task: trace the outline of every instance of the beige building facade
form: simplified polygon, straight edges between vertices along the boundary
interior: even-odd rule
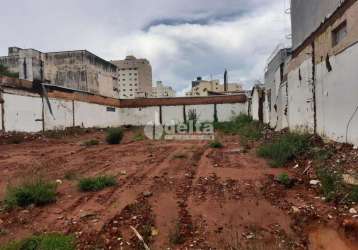
[[[124,60],[120,60],[110,61],[117,67],[119,88],[119,95],[121,99],[131,99],[141,97],[150,97],[152,90],[152,68],[150,62],[146,59],[138,59],[133,56],[127,56]]]
[[[225,89],[224,85],[220,84],[220,80],[204,80],[200,77],[199,76],[196,80],[192,82],[192,87],[191,91],[187,92],[185,96],[209,96],[211,92],[212,93],[236,92],[244,90],[241,84],[234,83],[230,83],[229,82],[228,87],[226,92]]]
[[[175,91],[172,87],[168,86],[165,86],[162,81],[157,81],[156,83],[156,87],[155,85],[152,90],[151,97],[156,98],[173,97],[177,96]]]
[[[15,47],[9,47],[8,56],[0,57],[0,64],[7,66],[10,71],[14,73],[19,73],[19,78],[22,79],[40,83],[46,83],[56,85],[64,88],[73,89],[113,98],[119,98],[117,74],[117,67],[111,63],[85,50],[54,52],[44,53],[34,49],[23,49]]]

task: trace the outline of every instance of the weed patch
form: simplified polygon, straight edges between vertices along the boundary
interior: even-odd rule
[[[0,247],[0,250],[75,250],[74,238],[71,236],[67,236],[60,234],[44,234],[46,235],[35,236],[19,241],[15,241],[8,244],[4,246]]]
[[[112,144],[112,145],[120,143],[123,137],[123,130],[120,128],[109,128],[107,131],[106,140],[108,144]]]
[[[45,205],[54,202],[56,199],[56,184],[42,180],[43,179],[38,179],[28,182],[26,182],[18,186],[8,188],[6,196],[4,201],[6,208],[12,208],[16,206],[24,207],[28,206],[32,204],[39,206]]]
[[[358,201],[358,187],[354,187],[350,190],[348,198],[350,202],[354,202],[357,203]]]
[[[117,183],[116,178],[113,176],[98,176],[96,177],[84,178],[79,181],[79,189],[84,192],[99,191],[107,187],[115,186]]]
[[[320,180],[321,184],[321,189],[327,201],[335,200],[339,196],[340,190],[342,186],[340,175],[329,170],[324,168],[322,168],[317,170],[317,175]]]
[[[281,136],[275,141],[273,143],[265,144],[260,147],[257,152],[259,156],[269,159],[272,166],[275,167],[280,167],[304,153],[308,148],[309,150],[310,144],[309,135],[294,133],[289,133]]]
[[[145,140],[145,136],[141,133],[138,133],[134,135],[133,140],[136,141],[141,141]]]
[[[89,147],[90,146],[94,146],[99,145],[99,141],[95,139],[93,139],[83,142],[83,145]]]
[[[214,141],[213,141],[209,144],[211,148],[222,148],[223,146],[223,145],[220,141],[216,140]]]
[[[214,123],[214,128],[221,131],[226,134],[230,134],[234,135],[238,134],[243,138],[241,139],[250,140],[257,140],[261,138],[262,137],[262,133],[264,126],[259,122],[255,121],[249,116],[241,114],[240,116],[234,117],[231,121],[227,122]]]
[[[185,239],[181,232],[180,228],[180,224],[178,221],[175,225],[174,229],[169,233],[169,240],[171,244],[175,245],[179,245],[184,243],[185,241]]]
[[[277,176],[277,181],[281,184],[285,186],[287,188],[288,188],[292,187],[293,183],[293,181],[289,176],[287,173],[283,173]]]

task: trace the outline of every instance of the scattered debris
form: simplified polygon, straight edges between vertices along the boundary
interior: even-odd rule
[[[351,208],[349,211],[350,214],[357,214],[358,213],[356,209],[355,208]]]
[[[355,176],[348,174],[344,174],[342,175],[343,181],[344,183],[348,185],[358,186],[358,178],[355,177]]]
[[[321,182],[318,180],[311,180],[310,182],[310,186],[311,185],[315,186],[319,184]]]

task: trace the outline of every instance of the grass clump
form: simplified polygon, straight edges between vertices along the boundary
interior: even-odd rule
[[[213,141],[208,145],[212,148],[222,148],[223,146],[223,145],[220,141],[216,140]]]
[[[325,168],[321,168],[317,170],[317,175],[321,183],[321,189],[327,201],[329,201],[337,199],[340,195],[342,184],[340,175],[336,173]]]
[[[175,225],[174,229],[169,233],[169,240],[171,244],[175,245],[179,245],[184,243],[185,241],[185,239],[181,232],[180,228],[180,224],[178,221]]]
[[[10,242],[10,243],[4,246],[0,247],[0,250],[75,250],[74,238],[71,236],[67,236],[60,234],[44,234],[46,235],[34,236],[30,237],[26,239],[19,241]]]
[[[108,144],[119,144],[121,141],[123,137],[123,130],[120,128],[109,128],[107,131],[106,140]]]
[[[281,184],[288,188],[291,187],[293,182],[292,181],[292,180],[287,173],[283,173],[277,176],[277,181]]]
[[[137,142],[137,141],[141,141],[145,140],[145,136],[141,133],[138,133],[134,135],[133,140]]]
[[[4,202],[7,208],[12,208],[17,206],[21,207],[25,207],[33,204],[37,206],[42,206],[54,202],[56,199],[56,188],[57,188],[56,184],[40,179],[37,179],[32,181],[23,183],[23,184],[13,187],[9,187],[5,198]]]
[[[227,122],[218,122],[214,123],[214,125],[215,129],[219,130],[226,134],[239,135],[244,139],[247,140],[257,140],[261,138],[262,136],[263,126],[260,122],[256,121],[253,121],[252,117],[249,116],[244,114],[240,114],[240,115],[232,118],[231,121]]]
[[[117,181],[115,177],[113,176],[99,176],[95,177],[92,177],[80,179],[79,184],[78,183],[80,191],[86,192],[99,191],[107,187],[115,186],[117,183]]]
[[[93,139],[83,142],[83,145],[86,146],[94,146],[99,145],[99,141],[95,139]]]
[[[262,145],[257,152],[260,157],[266,158],[270,160],[273,167],[280,167],[284,165],[290,161],[296,158],[306,151],[310,146],[309,135],[294,133],[289,133],[281,136],[278,139],[271,143]]]
[[[357,203],[358,201],[358,187],[356,186],[354,187],[350,190],[348,198],[350,202],[354,202]]]

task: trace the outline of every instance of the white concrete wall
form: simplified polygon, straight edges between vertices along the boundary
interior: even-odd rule
[[[75,101],[74,105],[75,109],[75,125],[87,128],[93,127],[102,128],[112,127],[121,125],[120,120],[120,110],[117,108],[115,108],[115,112],[107,111],[107,106],[100,105],[96,104]]]
[[[276,120],[277,118],[276,130],[278,131],[288,127],[288,117],[286,109],[287,109],[288,105],[287,86],[287,82],[283,82],[285,83],[281,84],[279,90],[278,88],[277,102],[276,100],[277,110],[277,115]]]
[[[140,126],[150,124],[155,122],[155,124],[159,124],[159,107],[147,107],[143,108],[123,108],[119,109],[120,119],[120,125],[127,125]]]
[[[186,105],[186,118],[189,119],[189,111],[192,110],[196,110],[196,113],[198,117],[198,121],[201,122],[213,122],[214,120],[214,104],[208,104],[204,105]]]
[[[51,107],[53,115],[51,115],[48,105],[45,99],[44,100],[44,116],[45,120],[44,124],[45,130],[61,130],[74,125],[73,122],[73,106],[72,101],[70,101],[58,99],[49,98],[49,100]]]
[[[243,104],[237,103],[239,104],[217,104],[217,112],[218,120],[219,122],[230,121],[232,118],[241,114],[248,114],[248,108],[247,103]]]
[[[288,73],[288,99],[289,103],[288,107],[289,125],[290,129],[297,130],[312,132],[314,131],[314,108],[312,86],[312,60],[305,60],[300,66],[300,67]],[[299,68],[301,72],[302,80],[299,80]]]
[[[42,130],[44,125],[44,130],[59,130],[74,126],[78,126],[86,128],[94,127],[101,128],[120,126],[124,125],[143,126],[154,123],[160,124],[160,106],[139,108],[116,108],[95,104],[83,102],[49,98],[52,114],[46,101],[42,102],[42,98],[36,94],[28,94],[20,92],[14,93],[4,93],[5,125],[5,131],[12,131],[37,132]],[[232,117],[242,113],[247,114],[247,103],[238,103],[236,104],[217,104],[217,113],[219,121],[229,121]],[[162,106],[162,120],[163,124],[168,124],[184,122],[184,105],[176,106]],[[196,110],[200,122],[214,122],[214,104],[204,104],[202,105],[189,105],[185,106],[187,120],[189,117],[189,110]],[[42,113],[43,111],[44,121],[42,121]]]
[[[357,68],[358,62],[358,45],[349,48],[336,56],[332,56],[330,60],[332,67],[332,71],[328,73],[325,62],[317,65],[316,98],[317,100],[317,131],[321,136],[325,136],[334,140],[341,142],[346,142],[346,134],[347,136],[347,142],[358,145],[358,112],[355,112],[358,106],[358,72]],[[351,120],[349,127],[348,125],[350,120]]]
[[[0,101],[0,131],[4,129],[3,127],[2,116],[3,115],[2,112],[2,105],[3,105]],[[0,91],[0,100],[2,98],[2,94]]]
[[[259,89],[255,88],[253,93],[252,98],[251,113],[254,120],[259,121],[259,95],[258,90]]]
[[[183,105],[178,105],[180,106],[162,106],[162,120],[163,124],[169,125],[183,123],[184,121],[184,109]]]
[[[4,103],[4,109],[5,131],[35,132],[42,131],[42,99],[39,95],[28,96],[15,94],[3,93]]]

